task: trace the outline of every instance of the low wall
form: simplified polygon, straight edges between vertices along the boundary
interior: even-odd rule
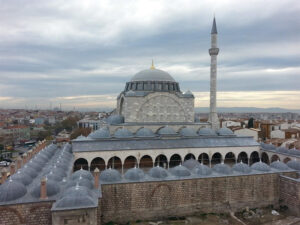
[[[240,176],[196,179],[169,181],[164,181],[137,183],[115,184],[102,184],[101,214],[103,222],[113,221],[125,223],[129,221],[152,219],[159,219],[164,217],[189,215],[201,212],[228,212],[228,210],[236,211],[246,207],[264,207],[270,205],[277,205],[279,201],[279,174],[261,174]]]
[[[53,202],[38,202],[36,203],[17,204],[11,205],[6,205],[0,206],[0,224],[3,225],[52,225],[51,214],[51,209]]]
[[[297,181],[297,180],[290,177],[284,176],[280,176],[280,204],[283,205],[288,206],[289,211],[298,216],[300,215],[300,181]]]

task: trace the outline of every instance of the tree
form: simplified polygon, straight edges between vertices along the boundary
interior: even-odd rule
[[[70,132],[74,129],[77,128],[77,121],[80,120],[76,117],[68,117],[68,118],[64,120],[61,122],[62,128],[68,130],[66,131]]]
[[[248,122],[248,128],[253,128],[254,126],[254,119],[252,118],[250,118]]]
[[[71,141],[72,139],[76,139],[77,137],[81,135],[86,136],[88,136],[91,132],[91,128],[78,128],[72,132],[70,136]]]

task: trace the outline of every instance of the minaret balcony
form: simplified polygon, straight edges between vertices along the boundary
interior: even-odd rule
[[[219,51],[219,48],[210,48],[209,50],[209,54],[212,55],[218,55]]]

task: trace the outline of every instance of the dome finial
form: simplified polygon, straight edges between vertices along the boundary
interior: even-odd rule
[[[154,64],[153,58],[152,60],[152,64],[150,68],[151,69],[155,69]]]

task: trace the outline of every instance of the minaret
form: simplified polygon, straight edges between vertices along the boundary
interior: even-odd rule
[[[219,48],[217,46],[217,30],[215,18],[214,17],[211,33],[211,48],[209,49],[209,53],[211,57],[210,79],[210,110],[208,122],[210,122],[213,130],[214,129],[215,130],[219,128],[219,121],[216,109],[216,95],[217,90],[216,86],[217,74],[217,56],[219,52]]]

